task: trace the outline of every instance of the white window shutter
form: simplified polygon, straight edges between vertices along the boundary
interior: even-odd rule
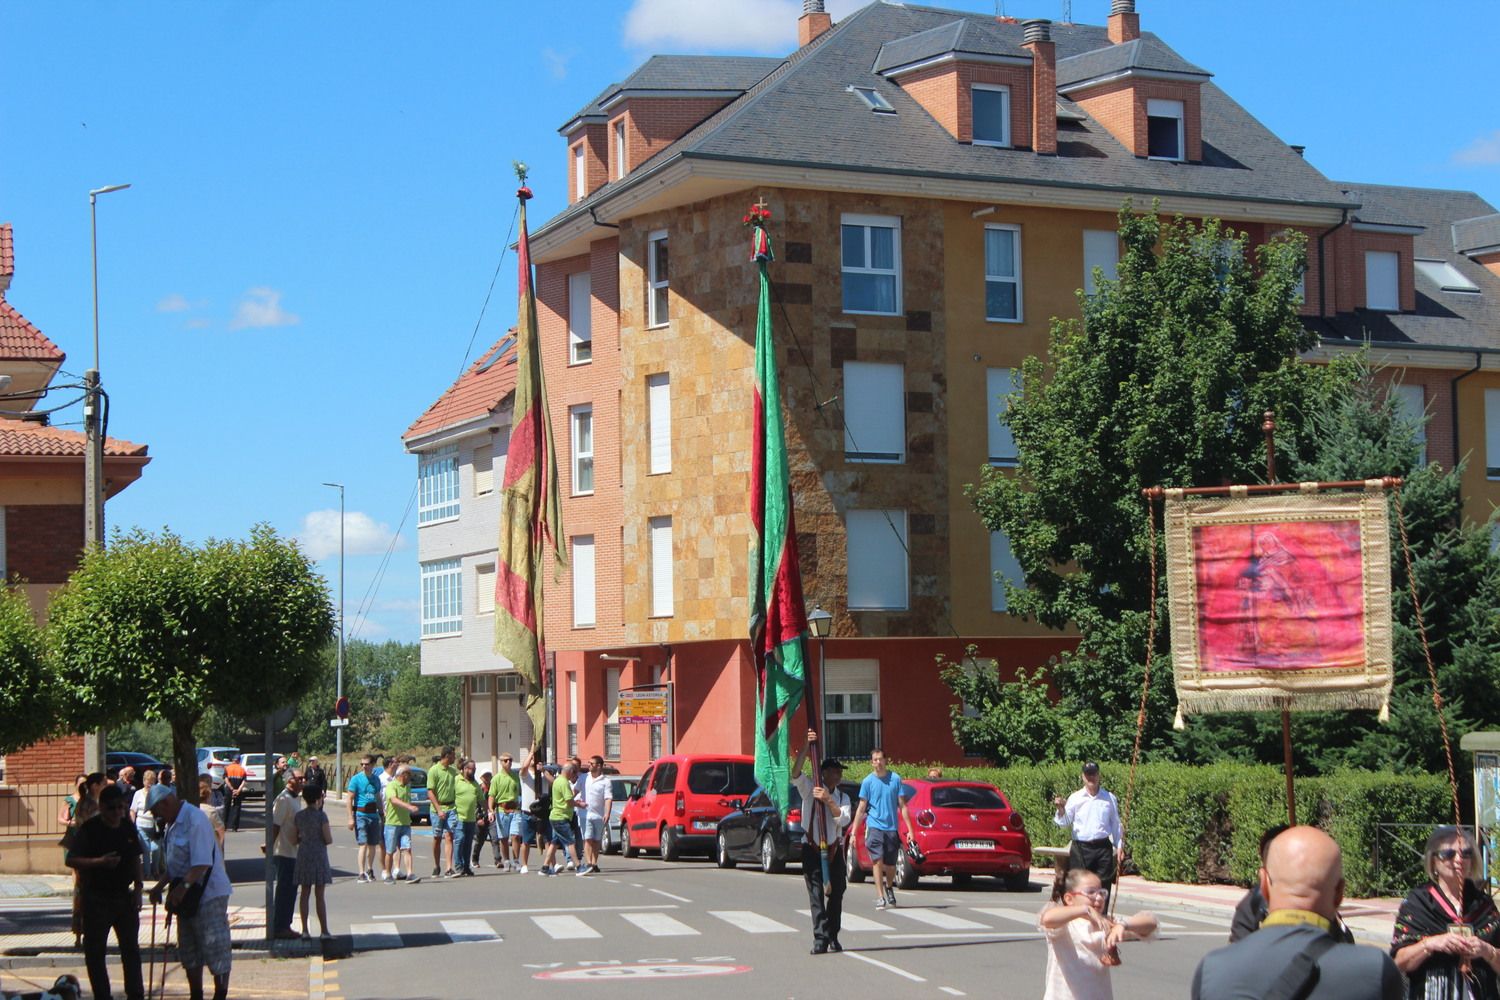
[[[1006,581],[1018,586],[1024,585],[1024,576],[1005,533],[997,531],[990,533],[990,555],[992,610],[1003,611],[1008,610],[1008,601],[1005,588]]]
[[[648,376],[647,383],[649,435],[650,446],[649,467],[651,474],[668,473],[672,468],[671,452],[670,377],[666,372]]]
[[[574,536],[572,548],[573,622],[574,627],[592,627],[596,622],[595,544],[593,535]]]
[[[1366,308],[1374,310],[1399,311],[1399,256],[1396,252],[1380,251],[1365,251],[1366,298]]]
[[[988,459],[991,464],[1010,465],[1017,463],[1018,455],[1011,428],[1000,421],[1001,416],[1005,411],[1009,395],[1016,390],[1015,373],[1010,369],[991,368],[987,370]]]
[[[851,461],[900,463],[905,460],[905,405],[904,370],[901,365],[851,362],[844,363],[845,458]]]
[[[1485,412],[1485,441],[1487,477],[1491,479],[1500,479],[1500,389],[1486,389],[1484,394]]]
[[[905,610],[908,606],[908,565],[906,547],[907,523],[905,510],[849,510],[847,516],[847,566],[849,605],[850,609],[883,610]]]
[[[651,571],[651,617],[670,617],[673,613],[673,574],[672,517],[654,517],[649,520]]]
[[[1094,274],[1095,268],[1101,268],[1105,279],[1116,280],[1119,255],[1119,243],[1118,234],[1112,230],[1085,230],[1083,234],[1084,264],[1084,292],[1092,296],[1096,291]]]

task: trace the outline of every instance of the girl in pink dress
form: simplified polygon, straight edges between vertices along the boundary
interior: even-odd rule
[[[1044,1000],[1113,1000],[1108,968],[1119,963],[1117,945],[1124,939],[1146,939],[1157,930],[1157,919],[1147,911],[1117,921],[1104,913],[1107,894],[1097,875],[1085,869],[1060,870],[1051,901],[1040,911],[1039,924],[1049,946]]]

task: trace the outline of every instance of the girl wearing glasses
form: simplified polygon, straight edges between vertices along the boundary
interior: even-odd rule
[[[1040,912],[1039,923],[1048,943],[1048,962],[1044,1000],[1113,1000],[1108,968],[1120,964],[1117,947],[1123,939],[1147,939],[1156,933],[1157,923],[1153,914],[1144,911],[1122,919],[1112,919],[1103,911],[1108,895],[1097,874],[1085,868],[1059,868],[1051,899]]]
[[[1408,997],[1414,1000],[1497,1000],[1497,973],[1500,969],[1500,914],[1484,889],[1475,881],[1478,871],[1478,853],[1468,833],[1459,827],[1441,826],[1429,838],[1424,853],[1424,867],[1430,881],[1412,890],[1397,911],[1391,949],[1395,963],[1408,978]]]

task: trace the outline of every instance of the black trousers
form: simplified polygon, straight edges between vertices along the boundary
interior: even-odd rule
[[[243,793],[240,795],[228,794],[225,807],[224,818],[225,827],[232,831],[238,832],[240,828],[241,816],[243,809]]]
[[[1097,875],[1103,888],[1110,891],[1116,878],[1116,863],[1115,850],[1109,838],[1093,841],[1083,841],[1073,840],[1070,847],[1069,860],[1070,868],[1083,868]]]
[[[822,867],[818,847],[804,842],[802,846],[802,868],[809,899],[815,944],[824,946],[837,941],[841,927],[842,901],[846,888],[845,860],[841,848],[830,846],[828,861],[830,893],[824,897]]]
[[[139,943],[139,914],[133,894],[109,894],[85,893],[82,898],[83,934],[85,960],[92,996],[100,1000],[110,1000],[112,993],[106,958],[109,934],[113,930],[117,941],[124,974],[126,995],[129,1000],[143,1000],[145,992]]]

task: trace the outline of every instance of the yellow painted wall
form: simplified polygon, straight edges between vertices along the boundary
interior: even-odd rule
[[[1495,508],[1500,505],[1500,481],[1488,479],[1486,472],[1486,419],[1484,399],[1486,389],[1500,389],[1500,373],[1481,371],[1466,378],[1458,384],[1459,458],[1467,463],[1462,479],[1463,510],[1466,518],[1477,523],[1485,523]],[[1448,414],[1434,414],[1431,422],[1446,421]]]

